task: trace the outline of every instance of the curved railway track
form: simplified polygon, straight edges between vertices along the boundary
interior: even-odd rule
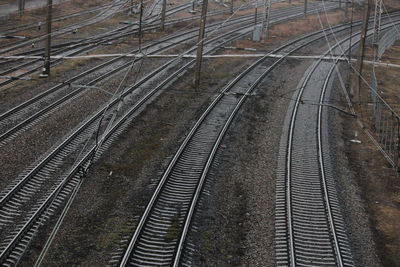
[[[79,181],[79,174],[88,163],[96,152],[98,147],[98,142],[102,143],[109,139],[112,134],[120,129],[122,124],[126,121],[136,112],[142,108],[151,97],[184,71],[194,63],[193,59],[176,71],[155,88],[146,92],[143,97],[129,108],[125,108],[123,115],[115,118],[118,122],[111,129],[101,124],[105,110],[110,110],[104,121],[108,121],[114,114],[115,109],[121,104],[120,100],[127,96],[134,90],[145,84],[152,77],[151,73],[111,102],[108,107],[103,108],[88,120],[46,156],[41,159],[38,164],[29,169],[5,191],[1,194],[0,207],[0,220],[3,240],[0,244],[0,262],[5,263],[15,264],[25,250],[41,224],[61,203]],[[247,34],[250,29],[242,29],[230,34],[220,36],[209,41],[205,51],[209,53],[221,45]],[[173,62],[170,62],[153,71],[153,73],[159,73],[165,70]],[[72,166],[68,166],[68,159],[77,159]],[[82,144],[86,144],[85,149],[81,150]],[[100,128],[100,135],[96,132]]]
[[[282,138],[279,161],[276,200],[276,248],[277,266],[354,266],[350,245],[348,240],[335,183],[335,175],[329,149],[328,110],[324,105],[329,99],[330,89],[329,85],[332,81],[332,75],[337,66],[338,60],[329,62],[318,59],[309,69],[299,85],[294,97],[294,101],[289,108]],[[345,55],[349,46],[349,38],[345,38],[324,54]],[[353,35],[353,46],[359,41],[358,33]],[[369,31],[369,36],[373,33]],[[391,27],[387,25],[383,27]]]
[[[0,125],[1,129],[0,138],[0,146],[4,146],[8,142],[33,125],[38,121],[71,99],[84,93],[87,89],[86,87],[80,88],[73,90],[67,94],[61,94],[62,97],[56,98],[50,97],[62,90],[68,90],[68,85],[73,82],[77,82],[86,76],[109,66],[114,66],[112,70],[104,73],[88,82],[84,82],[86,86],[93,86],[132,65],[128,62],[122,63],[125,58],[122,56],[110,60],[70,79],[53,87],[46,91],[0,115]],[[188,30],[188,31],[164,38],[154,43],[142,47],[147,50],[149,54],[156,53],[169,48],[176,44],[190,40],[197,36],[197,30]],[[235,30],[244,29],[248,28],[251,23],[251,16],[245,16],[225,24],[224,27],[236,27]],[[218,22],[208,26],[207,32],[211,32],[220,26]],[[278,17],[285,15],[285,12],[277,12],[275,16]],[[137,53],[139,50],[135,50],[130,53]],[[186,52],[192,53],[193,49]]]
[[[56,22],[69,19],[78,17],[84,15],[96,12],[103,9],[110,7],[112,4],[106,4],[104,5],[90,8],[90,9],[71,13],[69,14],[59,16],[52,19],[52,22]],[[34,23],[31,23],[22,25],[14,26],[10,27],[12,28],[7,28],[1,29],[0,35],[4,35],[6,36],[12,34],[31,29],[34,29],[38,27],[38,22]],[[0,45],[0,49],[6,46],[4,45]],[[44,22],[46,21],[41,21]]]
[[[74,56],[94,49],[100,45],[109,43],[131,35],[137,33],[138,29],[138,24],[137,22],[130,25],[121,27],[117,29],[96,36],[74,41],[70,41],[52,46],[52,55]],[[0,76],[6,76],[21,70],[24,72],[12,75],[14,79],[9,79],[0,82],[0,87],[13,83],[15,79],[24,77],[37,71],[42,69],[42,59],[34,59],[14,66],[9,64],[19,63],[17,59],[12,61],[8,60],[3,62],[7,64],[7,69],[0,71]],[[158,14],[152,15],[146,18],[147,21],[142,31],[151,31],[159,28],[158,21]],[[188,3],[173,8],[166,11],[167,17],[185,9],[192,4]],[[43,55],[43,48],[37,48],[17,54],[17,56],[30,55]],[[187,21],[191,21],[198,18],[198,16],[166,21],[166,25],[172,25],[176,23],[181,23]],[[227,11],[216,11],[208,13],[208,17],[220,15],[229,12]],[[62,59],[56,59],[51,61],[51,65],[56,65],[62,62]],[[242,10],[254,7],[251,5],[244,5],[239,9]],[[13,47],[4,51],[13,50]],[[0,54],[3,52],[0,49]]]
[[[103,33],[93,37],[85,38],[81,40],[71,41],[65,43],[53,45],[52,55],[72,56],[87,52],[96,48],[100,45],[109,43],[110,42],[114,42],[122,38],[130,36],[138,31],[137,23],[132,25],[124,26],[106,33]],[[5,76],[23,70],[21,74],[13,75],[13,78],[22,78],[39,70],[42,68],[42,59],[36,59],[18,64],[19,60],[12,61],[8,60],[3,63],[7,63],[7,69],[0,71],[0,76]],[[147,18],[149,24],[144,27],[144,31],[150,31],[158,28],[159,26],[154,23],[158,17],[154,16]],[[185,4],[166,11],[168,16],[174,14],[185,8],[189,5]],[[25,52],[17,54],[19,55],[25,55],[38,53],[38,55],[42,55],[44,49],[38,48]],[[12,79],[8,79],[0,82],[0,88],[15,81]],[[62,62],[62,59],[50,60],[53,66]],[[173,22],[167,22],[168,25],[175,23]],[[18,65],[10,65],[14,63]],[[10,47],[9,49],[14,50]]]
[[[119,10],[128,0],[113,0],[113,3],[109,7],[98,14],[77,24],[69,25],[66,28],[58,29],[52,33],[52,38],[63,34],[68,33],[75,29],[77,29],[98,23],[111,16]],[[10,52],[24,46],[30,46],[32,42],[36,43],[42,40],[46,37],[46,34],[41,36],[35,37],[27,41],[23,41],[15,44],[10,44],[5,48],[0,49],[0,55],[5,53]]]
[[[249,94],[254,90],[267,74],[283,61],[284,57],[271,63],[265,57],[257,61],[226,87],[222,91],[202,115],[185,139],[168,166],[144,212],[122,259],[119,266],[172,266],[185,265],[185,261],[182,262],[182,252],[186,237],[196,205],[210,166],[220,143],[234,116]],[[312,43],[317,39],[324,37],[320,32],[295,41],[274,51],[276,53],[290,48],[285,57]],[[172,238],[170,233],[171,229],[179,234]],[[312,37],[319,34],[323,36]],[[191,261],[187,259],[186,263]]]

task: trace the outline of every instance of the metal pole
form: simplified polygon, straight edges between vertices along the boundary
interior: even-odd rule
[[[141,51],[142,35],[142,24],[143,8],[143,0],[141,0],[140,3],[140,9],[139,26],[138,32],[139,36],[138,35],[139,39],[139,41],[138,48],[140,53]]]
[[[163,0],[162,7],[161,25],[161,29],[163,32],[165,28],[165,24],[166,8],[166,0]]]
[[[304,16],[307,17],[307,0],[305,0],[304,5]]]
[[[348,54],[349,62],[351,65],[352,53],[352,38],[353,28],[354,6],[354,2],[352,2],[351,15],[351,19],[350,32],[349,45]]]
[[[230,13],[231,14],[233,14],[234,4],[233,0],[231,0]]]
[[[266,22],[266,39],[268,39],[269,35],[269,28],[270,20],[271,4],[271,0],[268,0],[268,8]]]
[[[255,10],[254,19],[254,24],[257,25],[257,6],[255,6]]]
[[[46,22],[47,26],[47,37],[45,47],[45,51],[44,66],[43,70],[42,77],[46,77],[50,75],[50,64],[51,44],[51,30],[52,10],[52,0],[48,0],[47,3],[48,10],[47,14],[47,18]]]
[[[202,61],[203,47],[205,32],[205,27],[207,14],[207,10],[208,0],[203,0],[203,3],[201,17],[199,33],[196,59],[195,72],[195,77],[193,83],[195,89],[199,88],[200,81],[201,67]]]
[[[368,21],[369,17],[371,0],[365,0],[364,5],[364,13],[363,22],[359,47],[358,64],[358,76],[356,80],[357,81],[355,94],[354,97],[354,101],[359,103],[360,99],[360,89],[362,81],[363,59],[364,61],[365,51],[365,46],[366,36],[368,25]]]
[[[263,12],[261,26],[261,39],[264,39],[265,28],[265,24],[267,11],[267,3],[266,1],[268,0],[264,0],[263,3]]]
[[[18,7],[19,15],[22,16],[22,1],[24,0],[19,0],[18,3]]]

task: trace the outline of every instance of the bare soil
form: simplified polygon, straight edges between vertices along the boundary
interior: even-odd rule
[[[400,219],[400,181],[398,175],[398,170],[394,169],[386,159],[375,144],[354,119],[344,116],[342,126],[343,153],[348,160],[350,174],[349,176],[356,185],[357,191],[356,195],[359,196],[361,205],[366,212],[368,227],[372,233],[379,261],[382,266],[400,266],[400,227],[398,223]],[[398,69],[376,66],[376,72],[378,83],[378,90],[380,94],[395,111],[399,112],[398,84],[399,80]],[[373,124],[370,116],[372,107],[369,95],[370,88],[364,84],[361,90],[361,103],[357,108],[359,119],[365,129],[375,136]],[[397,63],[397,58],[399,54],[398,42],[397,45],[390,49],[384,54],[383,61],[387,62],[391,60]],[[372,65],[366,65],[362,74],[370,84],[371,79]],[[360,134],[361,144],[352,143],[348,140],[354,139],[355,131]],[[371,49],[369,49],[369,55],[371,55]]]

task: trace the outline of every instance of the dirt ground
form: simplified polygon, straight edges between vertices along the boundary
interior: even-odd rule
[[[361,199],[360,203],[366,211],[367,218],[359,218],[360,221],[367,220],[368,225],[372,232],[381,266],[400,266],[400,227],[398,222],[400,218],[400,183],[398,174],[386,160],[376,146],[352,119],[344,116],[343,123],[343,132],[342,136],[344,144],[344,154],[348,161],[349,166],[352,178],[357,187],[357,193]],[[359,139],[363,143],[357,144],[349,141],[354,138],[355,131],[360,132]]]
[[[345,142],[344,152],[349,161],[350,170],[353,174],[354,180],[359,188],[359,195],[368,215],[368,222],[373,234],[379,258],[383,266],[400,266],[400,226],[398,222],[400,219],[400,183],[398,171],[393,168],[370,138],[355,121],[344,116],[343,123],[343,142]],[[400,112],[398,92],[399,76],[398,74],[400,69],[383,66],[376,66],[376,72],[379,93],[395,111]],[[359,115],[365,129],[375,136],[375,129],[372,124],[368,115],[371,111],[371,100],[369,96],[369,88],[364,84],[361,91],[361,99],[364,101],[358,109]],[[399,41],[394,46],[387,50],[382,58],[382,62],[398,64],[399,51]],[[371,80],[372,65],[367,65],[364,70],[363,74],[369,83]],[[353,139],[356,131],[360,134],[361,144],[352,143],[348,141]]]

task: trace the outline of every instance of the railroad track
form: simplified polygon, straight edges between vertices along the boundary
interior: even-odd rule
[[[80,40],[69,41],[61,44],[56,44],[52,46],[52,55],[74,56],[94,49],[100,45],[112,43],[122,38],[130,36],[138,31],[138,24],[137,22],[132,25],[125,26],[94,37],[91,37]],[[42,69],[42,59],[35,59],[21,64],[13,65],[19,62],[18,60],[6,60],[2,62],[4,66],[7,66],[7,69],[0,71],[0,76],[7,76],[22,70],[22,73],[14,74],[13,78],[21,78]],[[158,21],[159,14],[153,14],[154,4],[147,9],[150,16],[144,18],[146,19],[143,31],[151,31],[159,28]],[[166,13],[167,17],[185,9],[192,4],[187,3],[167,10]],[[35,48],[28,51],[16,54],[17,56],[30,55],[43,55],[43,48]],[[176,23],[181,23],[187,21],[191,21],[198,18],[200,16],[188,17],[190,18],[172,20],[166,21],[166,25],[172,25]],[[217,16],[228,12],[226,11],[216,11],[212,12],[209,12],[208,17]],[[7,85],[14,82],[12,78],[1,82],[0,83],[0,87]],[[62,62],[62,59],[51,60],[51,65],[56,65]],[[242,5],[241,10],[253,8],[253,5]],[[10,47],[3,51],[7,52],[9,50],[14,50],[14,47]],[[275,2],[279,2],[283,0],[278,0]],[[0,54],[3,52],[0,48]]]
[[[209,169],[219,145],[233,118],[247,97],[254,90],[267,74],[277,66],[284,58],[271,62],[264,57],[256,62],[226,87],[222,91],[203,114],[189,133],[167,168],[160,181],[140,220],[119,266],[167,266],[190,265],[190,258],[182,257],[183,248],[197,202],[200,197],[201,191]],[[314,34],[306,37],[312,39],[307,41],[303,39],[297,40],[274,51],[275,54],[290,47],[290,51],[284,54],[287,56],[318,39]],[[171,236],[171,231],[176,234]]]
[[[80,40],[70,41],[62,44],[58,44],[53,46],[55,48],[52,52],[53,55],[73,56],[95,49],[100,45],[109,43],[131,35],[136,33],[138,29],[138,25],[128,25],[99,35],[94,37],[91,37]],[[42,69],[42,59],[35,59],[21,63],[17,60],[12,61],[8,60],[3,62],[7,69],[0,71],[0,76],[6,76],[21,70],[24,71],[12,77],[17,78],[21,78]],[[154,16],[147,18],[149,24],[144,27],[144,31],[150,31],[158,28],[159,26],[154,23],[158,17]],[[190,4],[186,4],[167,10],[167,17],[186,8]],[[43,49],[38,48],[25,52],[17,54],[19,55],[26,55],[38,53],[39,56],[43,53]],[[14,82],[13,78],[0,82],[0,87],[8,85]],[[62,59],[51,60],[51,64],[54,66],[62,62]],[[168,25],[175,23],[173,22],[167,22]],[[13,66],[14,63],[18,63],[17,64]]]
[[[70,41],[52,46],[52,55],[74,56],[94,49],[103,44],[113,43],[118,40],[136,33],[138,29],[138,22],[131,25],[125,26],[94,37],[91,37],[80,40]],[[0,71],[0,76],[6,76],[15,73],[12,79],[8,79],[0,82],[0,87],[8,85],[14,82],[14,79],[21,78],[42,69],[42,59],[35,59],[15,65],[12,65],[19,62],[18,60],[7,60],[3,62],[7,69]],[[143,31],[151,31],[159,28],[158,21],[159,14],[153,12],[155,5],[151,5],[147,12],[151,16],[144,18],[147,20],[143,29]],[[167,17],[185,9],[191,5],[190,3],[186,3],[167,10],[166,12]],[[21,56],[26,55],[43,55],[43,48],[35,48],[28,51],[17,54]],[[188,17],[190,18],[172,20],[166,21],[166,25],[172,25],[176,23],[181,23],[187,21],[191,21],[198,18],[200,16]],[[216,11],[212,12],[209,12],[208,17],[220,15],[229,12],[227,11]],[[51,60],[53,66],[61,63],[62,59]],[[242,5],[241,10],[253,8],[253,5]],[[3,51],[13,50],[15,48],[13,47],[7,49]],[[275,2],[279,2],[283,0],[278,0]],[[0,49],[0,54],[3,52]]]
[[[276,190],[276,235],[275,239],[276,247],[277,266],[354,266],[351,250],[347,235],[336,188],[336,178],[330,152],[328,119],[328,110],[325,104],[329,99],[332,76],[337,67],[338,61],[328,62],[321,59],[313,63],[300,83],[288,110],[281,142]],[[349,37],[334,45],[326,54],[345,55],[349,46]],[[355,33],[352,38],[355,46],[359,41],[359,33]],[[392,26],[386,23],[383,28]],[[368,35],[373,34],[370,29]]]
[[[12,264],[18,261],[39,227],[56,209],[79,181],[80,174],[83,168],[88,165],[90,161],[98,150],[97,144],[111,142],[113,134],[122,131],[124,123],[128,123],[141,108],[158,92],[167,84],[181,75],[195,61],[191,60],[165,79],[161,84],[157,82],[158,86],[151,90],[146,92],[140,100],[135,103],[128,103],[128,107],[121,109],[121,116],[114,117],[117,121],[111,128],[101,123],[105,109],[110,111],[104,119],[106,121],[113,117],[115,109],[121,104],[120,100],[125,98],[132,92],[149,81],[144,78],[111,102],[109,106],[101,110],[89,119],[60,144],[52,150],[49,154],[42,158],[38,164],[27,170],[17,181],[1,194],[0,207],[0,219],[2,230],[3,240],[0,244],[0,262]],[[230,36],[226,34],[225,39],[215,38],[214,42],[209,41],[205,51],[210,52],[217,47],[248,33],[249,29],[243,29]],[[168,67],[168,63],[153,71],[161,72]],[[68,160],[74,159],[72,166],[68,166]],[[82,144],[86,144],[82,151]]]
[[[63,34],[72,32],[72,30],[77,29],[98,23],[113,15],[115,13],[128,1],[126,0],[114,0],[111,6],[105,10],[86,20],[76,24],[70,25],[64,28],[52,32],[52,38]],[[43,35],[31,39],[27,41],[23,41],[19,43],[7,46],[7,47],[0,49],[0,55],[8,52],[16,51],[15,50],[24,46],[30,46],[33,42],[37,43],[40,41],[45,39],[47,35]]]
[[[3,146],[40,120],[59,107],[71,99],[86,92],[89,87],[81,87],[71,91],[67,94],[61,94],[59,98],[53,96],[61,92],[59,90],[70,90],[68,86],[73,82],[77,82],[81,80],[85,77],[97,71],[103,72],[100,76],[95,78],[90,81],[84,83],[85,86],[93,86],[109,78],[113,75],[126,68],[130,67],[130,61],[123,62],[127,60],[122,56],[108,61],[68,80],[53,87],[46,91],[0,115],[0,125],[1,129],[0,138],[0,147]],[[187,41],[196,37],[198,32],[194,28],[175,35],[167,37],[143,47],[149,54],[156,53],[172,47],[176,44]],[[235,30],[247,28],[251,23],[251,16],[243,16],[243,17],[233,20],[223,26],[229,28],[239,27]],[[219,23],[214,23],[208,27],[207,32],[211,32],[220,27]],[[276,11],[276,17],[284,15],[286,11]],[[104,68],[111,68],[108,66],[113,66],[113,69],[105,72]],[[130,53],[137,53],[139,50],[134,50]],[[187,51],[192,52],[193,50]]]
[[[78,17],[84,15],[96,12],[109,7],[113,5],[111,4],[107,4],[100,6],[91,8],[87,10],[84,10],[56,17],[52,19],[52,22],[56,22],[65,20]],[[5,36],[18,33],[19,32],[31,29],[34,29],[38,27],[38,22],[34,23],[25,24],[25,25],[14,26],[11,28],[7,28],[1,29],[0,35],[4,35]],[[4,47],[5,46],[1,44],[0,49]],[[44,23],[46,21],[40,21]]]

